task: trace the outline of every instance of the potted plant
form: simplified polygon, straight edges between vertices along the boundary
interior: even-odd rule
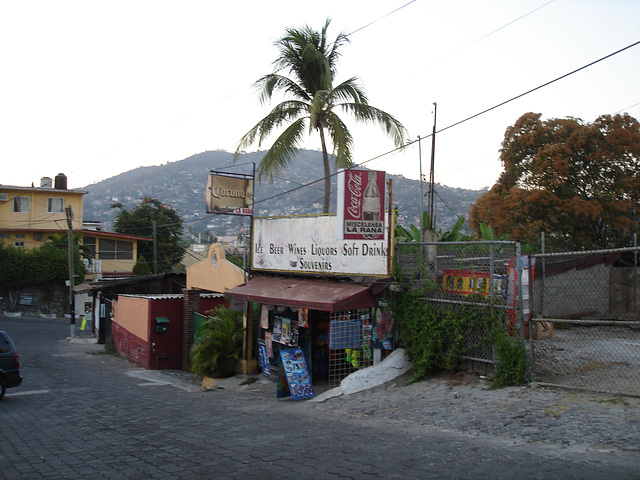
[[[214,309],[206,312],[209,317],[201,326],[196,333],[196,339],[190,351],[191,365],[191,372],[203,378],[226,378],[234,375],[237,363],[240,358],[242,349],[243,330],[241,320],[237,312],[229,308],[219,306]]]

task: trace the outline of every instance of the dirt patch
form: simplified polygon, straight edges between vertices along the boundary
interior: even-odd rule
[[[447,380],[447,385],[452,387],[464,385],[476,385],[480,383],[480,375],[474,372],[462,371],[453,373],[449,374],[449,378]]]

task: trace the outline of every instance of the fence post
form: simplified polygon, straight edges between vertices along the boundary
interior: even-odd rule
[[[543,230],[541,233],[541,248],[542,258],[541,256],[542,264],[541,292],[540,299],[541,297],[540,304],[540,316],[544,318],[545,316],[545,291],[546,269],[546,257],[544,256],[545,252],[545,233]]]
[[[634,291],[634,314],[638,314],[638,261],[637,238],[637,233],[634,232]]]
[[[529,349],[530,381],[535,381],[535,358],[533,321],[533,284],[534,278],[533,271],[533,267],[531,255],[528,255],[528,275],[529,315],[528,321],[529,335]]]

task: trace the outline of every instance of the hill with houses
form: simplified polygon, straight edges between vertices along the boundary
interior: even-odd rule
[[[237,235],[242,228],[248,227],[248,222],[244,217],[207,214],[205,205],[206,179],[211,170],[250,174],[263,155],[259,152],[243,154],[234,165],[232,153],[221,151],[206,151],[181,160],[156,166],[140,167],[85,187],[87,193],[84,203],[84,219],[98,221],[110,229],[118,210],[110,207],[115,203],[120,203],[129,209],[143,196],[154,197],[177,210],[185,221],[185,230],[195,234],[207,231],[215,235]],[[255,183],[255,216],[313,214],[321,212],[323,185],[321,181],[305,187],[301,185],[323,178],[321,152],[302,149],[286,171],[274,176],[272,183],[268,178]],[[451,227],[460,215],[466,216],[473,202],[486,191],[454,188],[436,184],[437,229],[445,231]],[[418,226],[420,213],[420,182],[402,176],[389,175],[393,183],[393,203],[399,212],[399,223],[406,226],[412,223]],[[330,211],[335,211],[335,192]],[[427,192],[428,186],[423,183],[423,193]],[[336,181],[334,176],[332,182],[335,190]]]

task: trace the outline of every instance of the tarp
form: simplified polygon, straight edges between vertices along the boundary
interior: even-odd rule
[[[224,297],[269,305],[285,306],[335,312],[361,308],[369,308],[375,306],[376,300],[369,287],[350,282],[276,277],[262,277],[252,279],[245,284],[226,291]]]

